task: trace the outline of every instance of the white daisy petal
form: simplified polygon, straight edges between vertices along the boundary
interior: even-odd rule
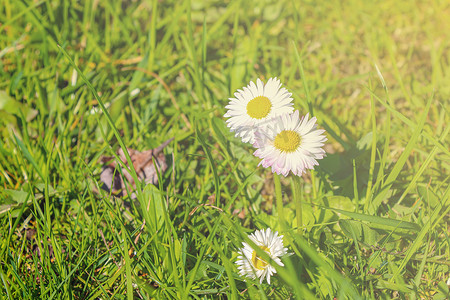
[[[258,278],[260,279],[260,284],[265,278],[270,285],[270,277],[276,273],[276,269],[258,255],[247,243],[243,242],[244,247],[239,250],[239,255],[236,264],[238,265],[239,273],[243,277],[247,276],[253,279]],[[248,236],[254,243],[267,253],[274,262],[283,267],[284,265],[279,258],[287,254],[287,248],[284,248],[283,244],[282,235],[278,236],[278,232],[273,233],[270,228],[259,230]]]
[[[318,163],[315,159],[322,159],[325,155],[325,151],[321,148],[327,139],[323,134],[325,130],[317,129],[316,117],[309,119],[309,114],[299,119],[299,113],[297,109],[294,113],[280,116],[273,120],[276,125],[269,132],[267,128],[261,128],[255,138],[254,146],[257,150],[253,154],[261,159],[260,164],[265,167],[271,167],[273,173],[281,174],[286,177],[291,170],[294,175],[300,176],[308,169],[313,169]]]
[[[281,86],[281,84],[279,80],[275,78],[270,78],[267,83],[264,89],[264,94],[269,98],[271,98],[275,96]]]
[[[257,81],[257,86],[258,96],[261,95],[265,94],[264,93],[264,85],[262,81],[258,78]]]
[[[276,78],[270,78],[265,85],[259,78],[255,84],[252,80],[247,86],[237,90],[234,94],[234,98],[229,98],[229,102],[226,107],[227,111],[224,116],[226,118],[235,118],[231,121],[227,119],[227,125],[232,132],[240,132],[239,135],[244,142],[249,142],[253,144],[255,140],[255,130],[242,129],[243,126],[254,126],[260,128],[265,128],[271,125],[273,118],[281,115],[293,113],[292,94],[285,88],[281,88],[281,82]]]

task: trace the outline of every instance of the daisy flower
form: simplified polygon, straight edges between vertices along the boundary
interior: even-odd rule
[[[255,140],[254,147],[258,149],[253,154],[263,160],[259,163],[266,168],[271,167],[273,172],[287,176],[290,171],[294,174],[300,176],[308,169],[313,169],[315,165],[318,165],[317,159],[322,159],[325,155],[325,151],[321,148],[327,139],[322,133],[325,131],[317,128],[316,117],[309,119],[309,113],[300,120],[298,109],[292,114],[287,114],[279,117],[277,121],[272,124],[273,128],[269,128],[265,130],[259,130],[255,135]]]
[[[236,263],[238,266],[240,276],[247,276],[253,279],[257,277],[260,278],[260,284],[266,278],[269,285],[270,283],[270,276],[276,273],[276,269],[258,255],[254,249],[248,243],[242,242],[244,247],[239,250],[239,255]],[[281,266],[284,266],[279,257],[287,254],[287,248],[283,247],[282,235],[278,237],[278,232],[273,233],[269,227],[268,229],[258,230],[254,233],[248,236],[254,243],[268,254],[274,262]]]
[[[230,102],[226,107],[228,110],[223,117],[229,118],[226,122],[231,131],[235,131],[237,136],[241,137],[243,142],[247,142],[254,143],[254,134],[256,129],[267,126],[271,119],[282,114],[292,113],[293,109],[293,105],[291,95],[286,88],[281,88],[280,80],[275,77],[269,79],[265,85],[259,78],[255,83],[251,81],[247,87],[243,87],[242,91],[239,89],[234,94],[234,98],[229,98]]]

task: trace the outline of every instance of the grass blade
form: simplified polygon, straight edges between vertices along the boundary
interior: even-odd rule
[[[420,119],[416,128],[407,145],[385,181],[385,184],[379,189],[381,190],[377,196],[372,201],[369,206],[369,212],[375,213],[378,207],[382,201],[386,199],[387,194],[396,180],[408,158],[410,154],[413,150],[420,135],[425,124],[426,118],[433,99],[434,98],[430,97]]]

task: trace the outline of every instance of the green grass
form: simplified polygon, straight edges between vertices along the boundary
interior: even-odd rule
[[[407,2],[393,1],[202,1],[63,1],[0,0],[0,280],[2,298],[9,299],[211,299],[312,299],[366,299],[448,299],[450,239],[448,234],[450,156],[448,135],[450,87],[450,6],[448,1]],[[281,191],[273,184],[278,180],[269,170],[259,167],[251,146],[240,141],[226,127],[223,116],[228,97],[252,80],[276,77],[294,94],[295,108],[313,114],[327,134],[327,157],[294,188],[290,178],[281,178]],[[138,184],[136,199],[114,197],[100,189],[101,156],[112,156],[121,146],[141,151],[156,147],[172,136],[174,140],[164,149],[169,166],[157,186]],[[282,233],[291,254],[269,284],[240,278],[235,261],[242,242],[255,230],[269,227]]]

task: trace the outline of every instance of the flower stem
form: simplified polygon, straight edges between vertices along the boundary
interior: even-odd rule
[[[283,207],[283,203],[281,185],[280,177],[278,174],[274,174],[275,195],[276,197],[276,208],[278,215],[280,226],[282,231],[284,227],[284,220]]]
[[[293,179],[293,195],[294,201],[296,208],[297,225],[298,229],[298,234],[302,234],[303,227],[302,212],[302,206],[300,192],[300,177],[294,175],[292,181]]]

